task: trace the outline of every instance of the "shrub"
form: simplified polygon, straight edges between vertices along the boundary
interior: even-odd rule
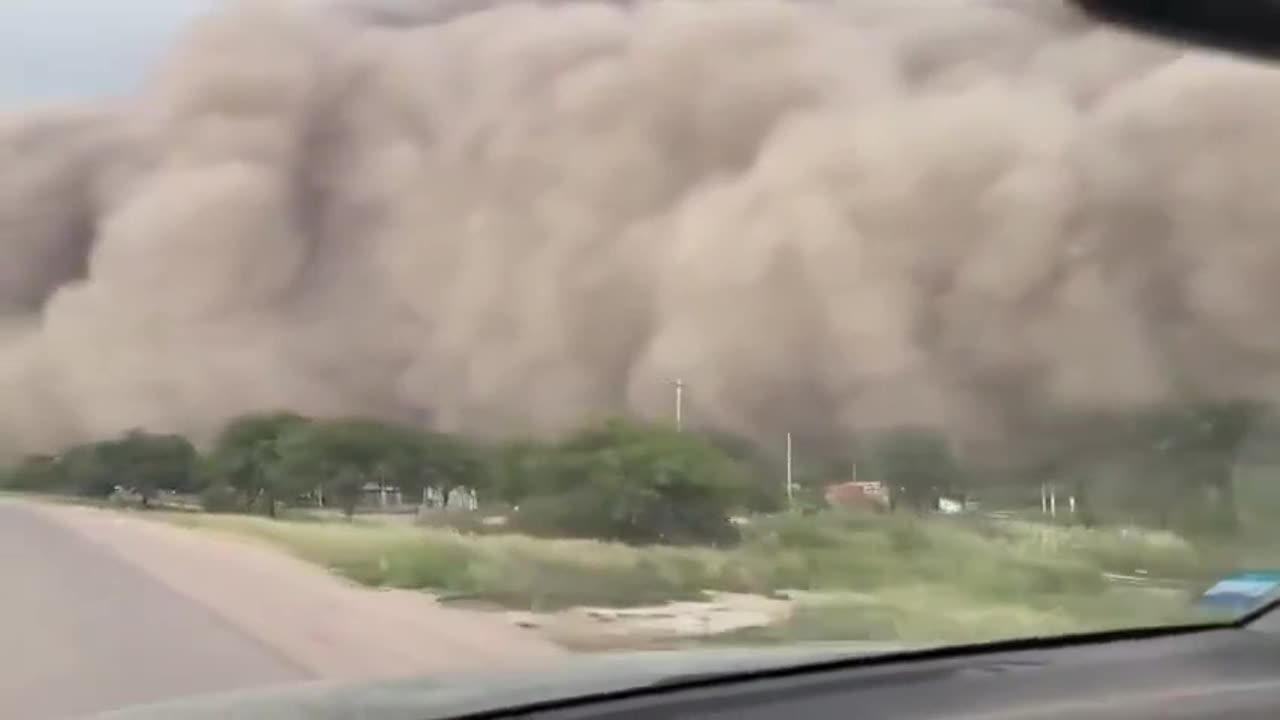
[[[613,540],[634,544],[728,544],[738,539],[729,514],[744,494],[745,477],[732,459],[702,439],[664,427],[644,425],[615,420],[583,430],[556,446],[543,449],[537,458],[524,457],[524,463],[533,478],[525,486],[533,488],[533,496],[521,500],[517,523],[521,529],[534,534]]]
[[[244,503],[239,493],[228,484],[219,482],[209,485],[200,493],[199,500],[201,508],[207,512],[216,513],[229,513],[244,510]]]

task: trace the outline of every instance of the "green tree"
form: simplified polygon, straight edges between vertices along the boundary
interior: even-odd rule
[[[65,490],[68,483],[64,469],[58,458],[49,455],[33,454],[25,457],[8,471],[5,484],[8,489],[29,492],[60,492]]]
[[[479,446],[463,438],[450,434],[397,425],[381,425],[372,429],[368,441],[377,448],[383,459],[375,470],[375,480],[395,486],[408,496],[413,497],[423,493],[426,488],[437,489],[447,498],[455,488],[466,487],[478,490],[492,486],[490,478],[493,469]]]
[[[154,499],[159,491],[189,492],[198,490],[196,467],[197,455],[195,448],[184,436],[152,434],[135,429],[120,439],[97,444],[93,453],[97,468],[88,472],[97,472],[103,469],[122,486],[135,492],[141,497],[144,508]]]
[[[307,419],[293,413],[277,412],[241,417],[226,426],[216,440],[207,462],[202,468],[207,482],[226,484],[243,498],[246,508],[261,505],[268,515],[274,516],[277,503],[284,495],[280,491],[273,469],[279,458],[277,444],[282,435],[310,423]]]
[[[528,439],[515,439],[496,445],[491,451],[488,457],[490,467],[491,487],[495,496],[505,503],[516,506],[532,494],[531,481],[540,475],[537,466],[540,458],[544,457],[547,452],[546,446]]]
[[[1019,422],[1016,442],[1011,443],[1014,466],[1009,473],[1021,481],[1028,497],[1035,496],[1041,483],[1068,489],[1076,500],[1077,519],[1088,524],[1103,519],[1149,522],[1162,526],[1194,524],[1202,528],[1232,529],[1236,524],[1233,470],[1266,412],[1262,405],[1244,400],[1169,403],[1125,412],[1065,414]]]
[[[785,446],[769,449],[747,438],[719,433],[708,433],[704,436],[709,443],[733,460],[742,476],[744,489],[743,503],[744,509],[757,513],[773,513],[787,508],[787,496],[785,483],[786,465]],[[832,477],[839,477],[829,473],[807,473],[802,469],[794,474],[794,482],[807,488],[819,488]]]
[[[1046,486],[1067,490],[1076,502],[1076,520],[1086,526],[1095,524],[1114,507],[1104,508],[1098,504],[1114,504],[1116,497],[1124,494],[1123,488],[1103,488],[1104,479],[1116,483],[1114,473],[1107,477],[1107,469],[1131,454],[1133,449],[1132,415],[1093,412],[1055,414],[1047,417],[1025,418],[1018,422],[1016,435],[1008,440],[1007,452],[1001,454],[1006,465],[996,468],[982,467],[982,474],[1003,480],[1005,495],[1012,495],[1027,503],[1038,503],[1041,489]]]
[[[1265,408],[1258,403],[1240,400],[1204,401],[1151,409],[1138,414],[1133,418],[1132,432],[1143,470],[1145,494],[1161,525],[1169,525],[1177,514],[1186,522],[1196,523],[1198,518],[1208,518],[1207,528],[1232,533],[1238,528],[1238,511],[1235,501],[1233,470],[1252,431],[1262,418]]]
[[[103,442],[75,446],[63,452],[58,461],[62,475],[65,479],[63,490],[83,497],[105,498],[111,495],[119,482],[116,469],[110,466],[103,458],[103,447],[109,443]]]
[[[406,475],[418,456],[417,444],[412,437],[401,430],[374,421],[358,419],[320,420],[294,427],[282,435],[275,445],[277,461],[274,467],[278,488],[297,494],[318,485],[349,517],[353,515],[367,483]]]
[[[536,458],[525,455],[526,467],[536,475],[526,481],[538,493],[521,505],[521,521],[530,529],[633,543],[727,542],[736,536],[728,515],[742,504],[749,489],[735,461],[702,438],[665,427],[618,420],[612,420],[584,429]]]
[[[943,434],[934,428],[909,426],[891,430],[874,440],[871,446],[872,470],[888,488],[893,506],[924,510],[935,507],[941,496],[962,491],[964,474]]]

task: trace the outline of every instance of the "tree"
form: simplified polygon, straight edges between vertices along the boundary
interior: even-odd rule
[[[65,490],[68,483],[64,469],[58,458],[47,455],[32,454],[25,457],[15,466],[10,469],[5,478],[5,486],[12,490],[32,492],[57,492]]]
[[[273,469],[279,458],[277,443],[285,433],[310,423],[307,419],[293,413],[277,412],[242,417],[230,423],[219,435],[204,467],[208,482],[221,482],[232,488],[243,497],[246,507],[251,507],[257,502],[262,504],[265,512],[274,517],[277,502],[282,495],[279,491]]]
[[[494,471],[480,447],[452,434],[388,425],[383,439],[388,478],[406,493],[420,493],[426,488],[435,488],[446,500],[456,488],[482,489],[493,486],[492,476]]]
[[[298,494],[318,485],[332,498],[349,518],[353,515],[366,483],[380,478],[385,479],[406,475],[419,456],[419,446],[416,438],[402,429],[367,420],[355,419],[317,421],[293,427],[281,436],[275,446],[278,459],[274,467],[279,488]]]
[[[1160,525],[1168,525],[1174,513],[1182,513],[1189,521],[1209,513],[1212,529],[1233,532],[1238,526],[1238,513],[1235,503],[1233,469],[1252,430],[1263,416],[1264,408],[1258,403],[1242,400],[1204,401],[1149,409],[1134,416],[1132,428],[1134,446],[1141,454],[1142,465],[1146,470],[1149,502],[1156,508]]]
[[[1262,405],[1244,400],[1202,400],[1154,405],[1124,412],[1064,413],[1021,421],[1016,444],[1012,444],[1013,466],[1009,471],[1031,495],[1044,483],[1067,487],[1075,498],[1077,518],[1088,525],[1106,517],[1152,522],[1163,527],[1188,523],[1228,530],[1237,525],[1232,470],[1266,411]]]
[[[742,503],[748,488],[737,465],[724,453],[697,436],[668,428],[612,419],[579,432],[540,455],[527,467],[536,474],[528,482],[537,494],[521,506],[521,521],[533,530],[635,543],[727,542],[736,536],[728,514]]]
[[[1107,470],[1133,453],[1133,415],[1108,412],[1083,413],[1061,413],[1019,419],[1016,436],[1008,444],[1003,458],[1007,464],[993,472],[992,468],[982,467],[983,473],[1012,480],[1010,489],[1023,500],[1037,499],[1045,486],[1067,489],[1075,500],[1076,520],[1087,526],[1099,523],[1102,509],[1096,501],[1114,500],[1125,488],[1104,488],[1100,480],[1107,476]]]
[[[491,489],[503,501],[513,506],[519,506],[525,499],[537,494],[536,481],[543,475],[542,464],[546,462],[552,451],[551,447],[528,439],[519,439],[500,444],[489,455],[489,472]]]
[[[58,460],[65,482],[64,491],[85,497],[106,498],[113,493],[118,483],[117,471],[104,461],[102,453],[105,442],[94,443],[76,446],[65,451]]]
[[[892,430],[873,441],[871,451],[873,471],[888,488],[893,507],[907,507],[917,510],[934,508],[942,496],[961,490],[963,483],[963,472],[943,434],[933,428],[909,426]]]
[[[121,439],[97,444],[95,454],[98,467],[104,470],[122,486],[132,490],[140,496],[145,507],[153,500],[159,491],[189,492],[198,490],[196,469],[197,453],[191,442],[182,436],[152,434],[135,429]]]
[[[738,470],[742,474],[745,488],[743,503],[745,509],[756,513],[774,513],[787,508],[786,473],[786,458],[785,449],[769,449],[747,438],[719,433],[705,433],[704,437],[709,443],[734,461]],[[831,478],[839,476],[832,473],[805,473],[806,467],[794,473],[797,484],[811,490],[818,489]],[[842,464],[847,468],[850,464]]]
[[[442,433],[423,433],[418,441],[417,466],[416,478],[422,483],[415,487],[432,487],[440,491],[446,500],[456,488],[467,488],[479,491],[493,486],[491,465],[486,462],[482,450],[477,446],[459,437]]]

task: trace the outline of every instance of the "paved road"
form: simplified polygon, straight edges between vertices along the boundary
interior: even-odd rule
[[[118,557],[57,524],[21,503],[0,500],[0,718],[35,720],[62,719],[143,702],[201,693],[310,679],[306,671],[198,605],[178,595]]]

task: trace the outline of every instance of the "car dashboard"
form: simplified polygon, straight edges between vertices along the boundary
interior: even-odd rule
[[[687,682],[685,686],[652,688],[608,698],[576,701],[489,716],[546,720],[620,720],[624,718],[736,720],[879,718],[974,720],[1090,719],[1149,720],[1172,718],[1280,718],[1280,637],[1268,628],[1239,627],[1144,637],[1123,636],[1086,642],[984,651],[928,651],[885,658],[866,658],[824,668],[767,672],[754,677]]]

